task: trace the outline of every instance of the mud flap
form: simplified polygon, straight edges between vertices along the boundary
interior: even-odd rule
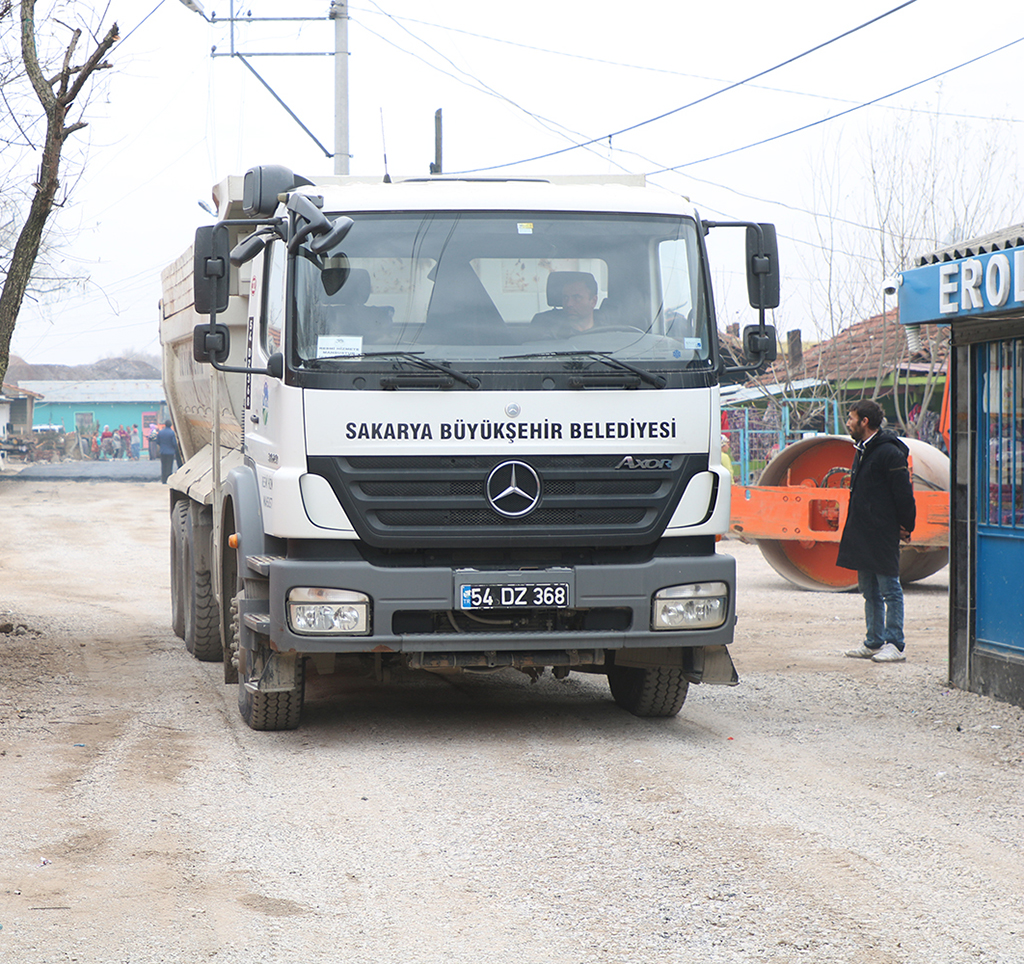
[[[691,662],[684,674],[687,679],[693,682],[700,683],[734,686],[738,684],[739,678],[726,645],[713,645],[691,649]]]
[[[613,651],[614,665],[643,669],[660,668],[681,669],[684,677],[690,682],[723,685],[738,685],[739,678],[726,645],[709,645],[707,646],[659,648],[634,648]]]
[[[251,693],[277,693],[294,691],[296,687],[297,669],[296,661],[302,658],[299,654],[294,652],[282,654],[275,652],[268,652],[262,671],[258,679],[245,681],[244,686]]]

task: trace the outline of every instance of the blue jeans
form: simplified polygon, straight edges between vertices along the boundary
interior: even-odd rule
[[[891,643],[902,652],[905,646],[904,631],[904,600],[902,588],[898,577],[886,576],[862,569],[858,574],[858,588],[865,600],[866,637],[864,645],[871,649],[877,649],[886,643]]]

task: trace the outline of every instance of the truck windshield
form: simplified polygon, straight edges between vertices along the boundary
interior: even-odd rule
[[[331,359],[339,363],[398,350],[458,362],[484,362],[576,352],[596,352],[635,361],[661,362],[668,366],[706,362],[711,353],[708,309],[696,227],[691,219],[667,216],[530,213],[433,213],[422,214],[351,214],[356,225],[336,248],[315,255],[305,246],[299,250],[290,294],[296,362],[318,368]]]

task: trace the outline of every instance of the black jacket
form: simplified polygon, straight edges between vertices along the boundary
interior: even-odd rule
[[[844,568],[870,571],[885,576],[899,576],[900,528],[912,531],[916,520],[916,507],[908,464],[909,449],[903,441],[891,431],[881,430],[868,441],[863,451],[858,451],[853,462],[848,515],[839,546],[837,565]]]

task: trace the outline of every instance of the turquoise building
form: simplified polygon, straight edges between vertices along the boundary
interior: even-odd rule
[[[102,431],[107,424],[114,430],[121,424],[130,429],[132,425],[138,425],[143,439],[143,453],[147,448],[150,428],[155,423],[162,423],[168,416],[162,383],[158,380],[111,379],[91,381],[63,380],[26,380],[19,382],[19,387],[38,394],[34,406],[33,427],[54,426],[68,433],[76,432],[87,437]]]

